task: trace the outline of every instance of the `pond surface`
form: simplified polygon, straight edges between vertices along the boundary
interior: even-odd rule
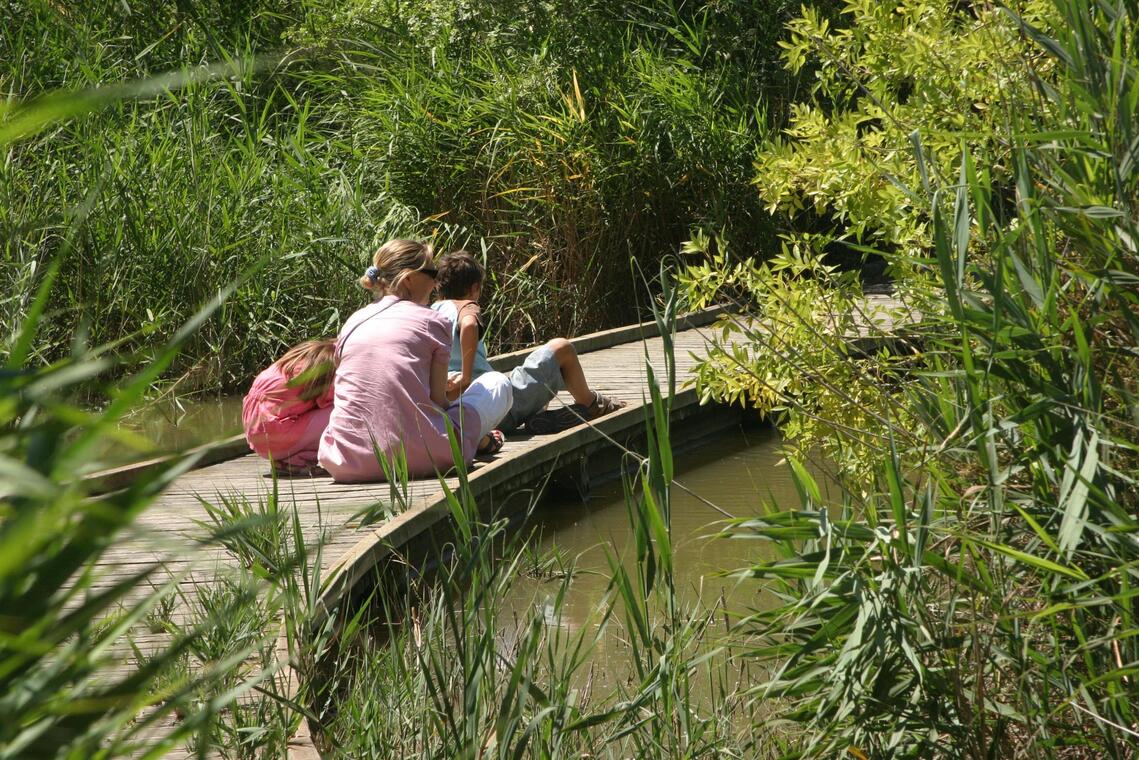
[[[746,518],[763,514],[765,503],[785,510],[800,505],[790,472],[779,451],[779,435],[772,427],[727,431],[713,442],[677,455],[677,481],[701,499],[675,486],[672,491],[672,530],[674,550],[674,576],[680,608],[692,611],[714,609],[719,604],[733,614],[770,606],[775,600],[759,580],[739,580],[721,575],[776,556],[769,542],[716,537],[727,518],[704,502],[709,501],[734,517]],[[501,621],[509,639],[510,620],[524,620],[535,607],[544,614],[547,626],[555,626],[567,633],[597,624],[611,574],[606,552],[621,557],[625,567],[633,567],[635,546],[621,482],[597,489],[586,505],[577,500],[550,500],[539,506],[532,522],[539,534],[528,551],[532,571],[514,582],[505,610],[509,620]],[[627,670],[628,649],[623,643],[626,633],[611,623],[594,648],[593,661],[611,680]],[[554,614],[554,599],[561,586],[561,567],[573,564],[573,574],[560,615]],[[817,468],[812,470],[825,497],[836,489]]]
[[[241,432],[242,396],[227,396],[186,399],[164,399],[150,402],[127,414],[120,422],[120,426],[136,434],[142,439],[151,443],[155,454],[176,451],[231,436]],[[146,457],[125,448],[109,444],[102,458],[110,464],[116,465]]]

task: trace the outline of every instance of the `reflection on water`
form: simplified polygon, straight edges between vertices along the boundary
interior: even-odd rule
[[[129,413],[120,421],[120,427],[136,434],[141,441],[149,442],[154,453],[170,452],[222,439],[241,432],[241,412],[242,396],[230,396],[188,400],[161,400],[152,402]],[[132,452],[127,448],[108,444],[102,458],[112,464],[119,464],[146,455]]]
[[[712,609],[721,600],[732,613],[760,609],[773,602],[759,581],[722,577],[719,573],[740,569],[757,560],[774,558],[773,545],[763,541],[715,537],[727,518],[704,502],[709,501],[735,518],[761,515],[765,504],[791,509],[800,503],[789,470],[778,451],[779,436],[772,428],[730,432],[697,450],[677,455],[678,482],[701,499],[674,487],[672,491],[675,585],[682,610]],[[548,625],[559,627],[566,634],[586,625],[597,626],[610,575],[606,552],[621,557],[626,566],[631,566],[635,549],[621,483],[599,489],[585,506],[578,501],[553,501],[542,504],[533,520],[540,534],[530,553],[547,561],[533,576],[518,579],[504,608],[509,619],[502,621],[505,629],[513,619],[524,620],[529,609],[542,611]],[[594,650],[593,662],[612,676],[625,669],[621,664],[629,654],[621,642],[625,634],[612,624]],[[559,619],[553,613],[554,598],[560,589],[559,561],[549,562],[550,552],[575,569]],[[816,471],[822,489],[827,490],[827,480]]]

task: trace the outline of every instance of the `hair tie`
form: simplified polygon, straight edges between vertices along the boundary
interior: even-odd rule
[[[380,271],[377,267],[373,265],[368,267],[364,275],[369,279],[371,283],[375,284],[378,280],[380,276]]]

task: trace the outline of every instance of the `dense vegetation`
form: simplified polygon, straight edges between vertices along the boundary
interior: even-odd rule
[[[375,245],[395,235],[431,237],[441,249],[461,245],[485,253],[492,276],[492,349],[528,345],[556,334],[575,334],[644,316],[626,295],[634,283],[630,258],[651,270],[698,226],[716,229],[747,252],[769,252],[771,221],[750,186],[752,156],[773,120],[777,122],[797,78],[781,67],[776,42],[795,5],[776,0],[721,9],[718,4],[383,2],[322,3],[309,0],[126,4],[110,0],[64,6],[44,0],[6,0],[0,8],[6,33],[0,37],[0,85],[9,100],[11,140],[0,166],[3,322],[16,324],[45,263],[65,252],[66,274],[54,297],[52,322],[37,336],[38,357],[62,357],[80,326],[95,344],[128,338],[133,346],[169,337],[197,308],[236,281],[236,291],[191,339],[166,377],[183,390],[241,388],[252,374],[300,339],[334,332],[363,296],[353,285]],[[108,97],[82,95],[73,106],[94,111],[21,135],[20,108],[43,94],[119,85]]]
[[[747,573],[778,582],[789,603],[755,618],[743,644],[752,656],[781,663],[775,677],[756,691],[790,701],[786,718],[806,730],[805,754],[827,758],[850,748],[868,757],[1134,757],[1137,741],[1136,535],[1139,531],[1139,353],[1139,226],[1139,58],[1136,3],[1022,3],[1018,8],[954,7],[916,0],[897,7],[851,2],[852,27],[836,33],[809,13],[791,25],[788,61],[819,60],[816,98],[797,106],[787,135],[759,158],[758,190],[774,208],[812,208],[842,225],[843,235],[888,260],[901,305],[885,310],[905,339],[867,357],[833,335],[869,318],[858,280],[827,265],[822,254],[832,235],[795,234],[772,264],[714,262],[686,273],[688,290],[698,300],[745,292],[756,321],[727,326],[719,353],[702,367],[699,380],[707,395],[742,400],[779,414],[791,448],[800,459],[824,450],[846,476],[849,494],[841,505],[826,505],[804,476],[802,510],[774,513],[738,529],[783,544],[787,559],[753,566]]]
[[[146,85],[6,109],[0,121],[5,183],[6,308],[17,328],[4,339],[0,410],[0,757],[125,751],[156,742],[215,745],[231,757],[280,752],[304,709],[344,755],[462,757],[664,756],[1133,758],[1139,745],[1139,542],[1139,119],[1139,3],[1028,0],[1015,4],[848,1],[839,20],[807,7],[781,31],[783,5],[555,5],[359,3],[335,10],[302,3],[167,5],[137,17],[11,2],[5,88],[26,95],[220,60],[160,84],[177,90],[145,101]],[[415,603],[384,598],[313,631],[316,547],[299,542],[284,499],[210,505],[214,537],[246,567],[184,621],[164,616],[170,587],[112,614],[133,587],[103,588],[84,570],[177,473],[178,463],[112,498],[92,503],[77,479],[96,441],[155,380],[201,368],[205,385],[231,382],[295,337],[332,328],[354,300],[349,285],[372,239],[412,231],[485,249],[500,271],[495,298],[505,339],[526,340],[525,313],[539,305],[556,329],[602,320],[631,253],[644,264],[687,236],[678,282],[689,305],[735,297],[748,317],[725,321],[718,352],[698,373],[701,392],[773,413],[784,433],[803,504],[727,526],[728,534],[773,542],[786,556],[739,570],[742,583],[770,583],[781,603],[765,611],[681,609],[672,586],[669,492],[673,475],[667,417],[660,408],[627,498],[637,548],[630,567],[614,557],[609,597],[598,604],[598,620],[622,628],[633,676],[606,695],[579,688],[594,630],[565,637],[536,610],[504,648],[495,606],[528,560],[497,523],[481,525],[461,492],[449,504],[461,537],[455,560]],[[139,677],[101,683],[96,671],[139,621],[174,634],[171,649],[146,656]],[[887,265],[897,301],[872,312],[849,257],[866,255],[865,268]],[[68,388],[120,375],[110,408],[95,415],[59,401]],[[802,462],[824,455],[845,485],[842,503],[826,503]],[[301,682],[298,695],[275,677],[280,617]],[[179,716],[156,740],[133,716]],[[769,259],[751,236],[781,229]],[[839,336],[887,316],[858,344]],[[678,304],[666,276],[659,279],[666,314]],[[709,701],[692,696],[697,677],[713,684]],[[771,69],[777,36],[790,71]],[[404,622],[385,637],[365,623]],[[809,69],[813,86],[796,93],[792,84]],[[734,683],[728,657],[753,677]]]

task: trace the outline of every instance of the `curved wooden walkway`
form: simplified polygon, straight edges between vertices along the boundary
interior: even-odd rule
[[[594,422],[548,436],[512,435],[499,455],[475,463],[468,476],[471,494],[485,515],[513,497],[528,500],[533,485],[542,482],[551,471],[608,458],[614,471],[621,467],[621,451],[609,441],[630,439],[643,433],[647,389],[646,358],[663,383],[665,351],[652,322],[572,339],[592,388],[628,402],[628,407]],[[204,459],[213,463],[184,474],[143,514],[129,535],[104,555],[98,585],[107,585],[157,562],[179,584],[178,605],[169,615],[174,622],[188,622],[191,604],[202,588],[236,567],[238,560],[220,548],[203,548],[209,521],[202,502],[218,504],[223,497],[241,499],[253,504],[270,496],[274,484],[266,461],[248,452],[243,440],[230,440],[212,448]],[[443,491],[437,479],[409,482],[403,505],[387,483],[337,484],[327,477],[278,479],[277,486],[282,509],[290,516],[294,503],[308,544],[324,539],[320,570],[325,610],[332,607],[388,554],[427,534],[449,517]],[[714,309],[680,318],[673,340],[678,390],[671,403],[674,423],[688,417],[698,431],[703,422],[696,392],[684,383],[697,358],[706,355],[711,326],[722,310]],[[164,643],[166,634],[143,632],[134,641],[143,653]],[[495,369],[506,370],[521,363],[528,350],[492,358]],[[103,475],[109,485],[131,473],[114,471]],[[712,432],[726,423],[722,417],[708,420]],[[564,392],[551,405],[573,402]],[[451,490],[459,487],[456,477],[445,481]],[[134,667],[128,658],[122,664],[123,669]]]
[[[625,409],[555,435],[533,436],[515,432],[495,457],[477,460],[468,472],[471,495],[487,508],[540,481],[553,469],[567,466],[609,444],[605,437],[621,438],[643,429],[643,401],[646,394],[646,355],[658,374],[664,371],[663,347],[652,323],[645,323],[573,339],[590,385],[605,394],[629,402]],[[410,481],[405,498],[395,497],[389,483],[339,484],[326,477],[278,478],[277,485],[281,508],[288,513],[295,503],[308,543],[313,544],[325,532],[321,574],[326,583],[324,597],[330,605],[359,580],[391,546],[401,546],[445,517],[444,493],[437,478]],[[207,535],[208,516],[202,502],[217,504],[224,498],[247,500],[251,505],[269,497],[274,485],[267,461],[249,452],[242,439],[232,439],[212,448],[207,458],[222,460],[183,474],[137,522],[133,533],[108,551],[102,559],[102,584],[111,584],[126,574],[159,561],[172,576],[182,575],[182,589],[189,593],[237,561],[221,548],[204,550],[200,543]],[[674,339],[679,387],[687,371],[706,348],[705,329],[720,314],[718,309],[683,318]],[[694,413],[698,408],[694,390],[680,390],[673,402],[674,417]],[[528,350],[492,358],[495,369],[506,370],[521,363]],[[565,391],[550,406],[573,403]],[[112,484],[130,472],[105,474]],[[457,477],[446,479],[448,488],[458,488]],[[615,447],[612,453],[615,468],[620,455]]]

